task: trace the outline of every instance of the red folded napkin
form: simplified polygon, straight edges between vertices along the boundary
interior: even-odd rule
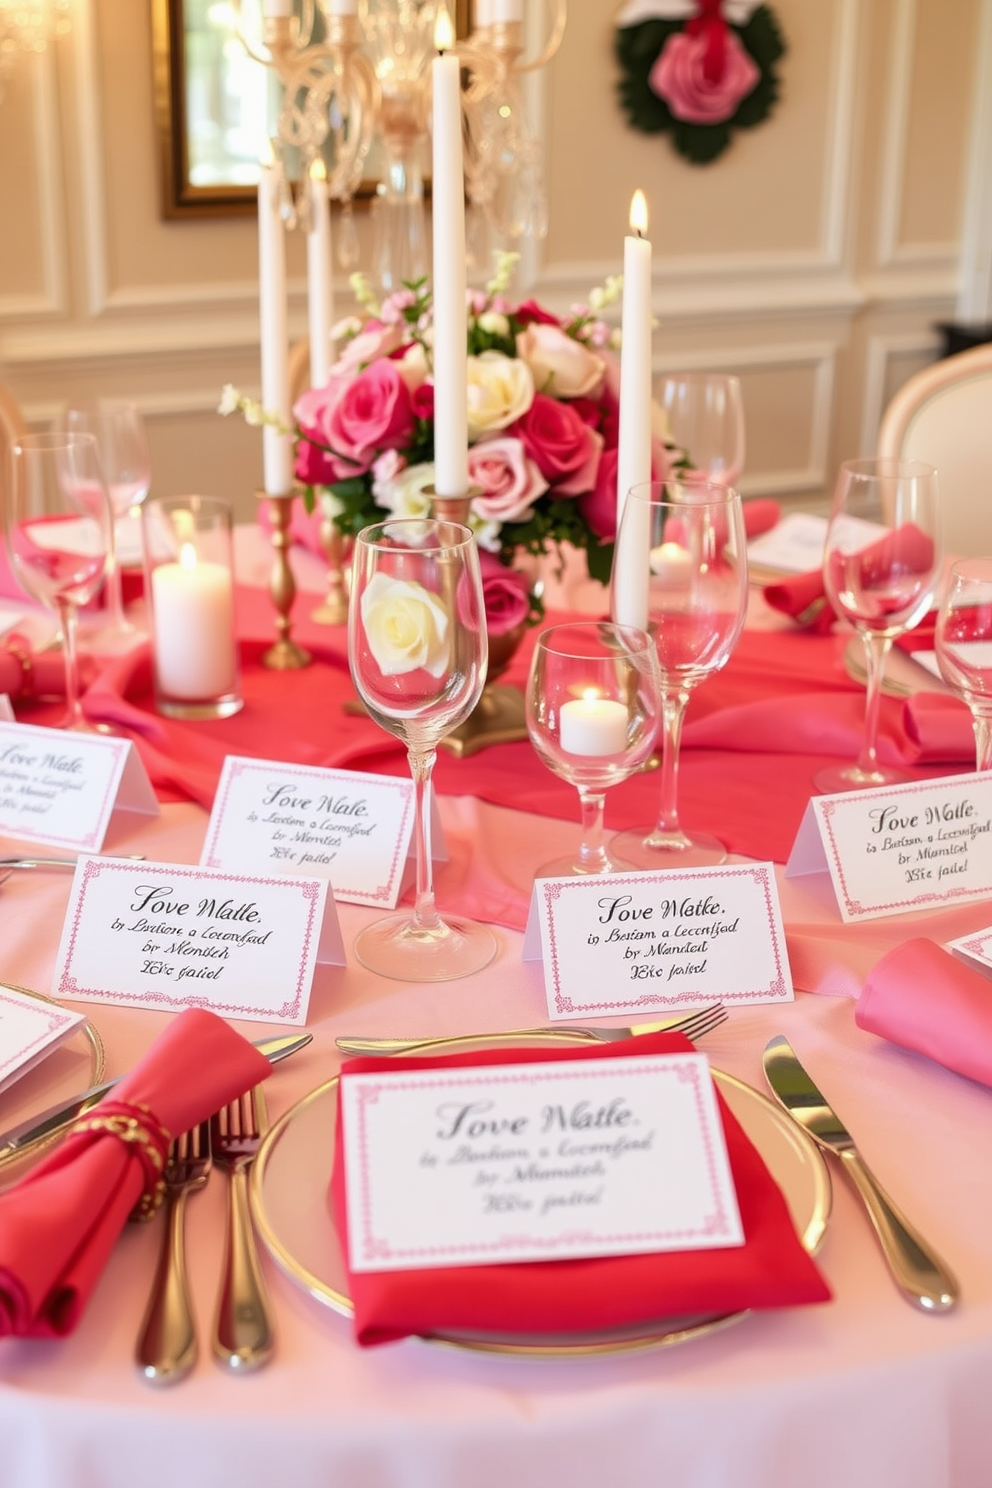
[[[764,1163],[717,1092],[746,1241],[736,1248],[563,1261],[349,1274],[358,1343],[368,1346],[407,1336],[465,1332],[505,1335],[594,1332],[666,1318],[829,1301],[830,1291],[795,1233],[786,1202]],[[403,1060],[405,1070],[562,1060],[633,1057],[688,1052],[693,1046],[679,1034],[652,1034],[594,1048],[488,1050],[472,1054]],[[330,1196],[338,1232],[347,1246],[346,1199],[341,1113],[339,1106]],[[395,1062],[385,1057],[347,1060],[341,1075],[395,1069]]]
[[[20,698],[63,697],[65,690],[65,664],[61,651],[34,652],[27,638],[17,632],[8,632],[0,642],[0,693],[5,693],[13,700]]]
[[[975,766],[976,746],[972,716],[966,704],[957,698],[941,693],[925,691],[915,694],[904,702],[902,723],[904,731],[915,753],[917,763],[963,763]]]
[[[781,579],[764,587],[763,594],[770,606],[796,620],[799,624],[815,633],[823,633],[829,630],[837,617],[826,596],[822,568]],[[904,523],[864,549],[859,556],[863,583],[870,585],[874,570],[887,566],[896,556],[904,573],[925,573],[933,563],[934,546],[931,538],[912,523]]]
[[[872,968],[855,1008],[855,1022],[861,1027],[903,1047],[922,1053],[952,1070],[992,1087],[992,982],[929,939],[915,937],[888,953]]]
[[[187,1009],[174,1019],[140,1062],[102,1102],[85,1115],[61,1145],[0,1198],[0,1336],[47,1337],[64,1335],[74,1329],[122,1228],[136,1206],[150,1207],[143,1196],[155,1193],[170,1138],[194,1126],[265,1078],[272,1067],[262,1054],[218,1016],[202,1009]]]

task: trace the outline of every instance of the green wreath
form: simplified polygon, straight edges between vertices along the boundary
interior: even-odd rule
[[[758,69],[759,79],[726,118],[706,123],[689,122],[674,115],[666,101],[652,88],[649,78],[669,39],[686,29],[685,21],[653,18],[631,26],[617,28],[615,42],[616,55],[623,74],[618,86],[621,103],[631,127],[648,134],[670,132],[675,149],[693,164],[705,164],[717,159],[730,144],[734,130],[753,128],[768,117],[779,98],[779,81],[774,67],[787,50],[776,17],[768,6],[760,3],[743,26],[724,22]]]

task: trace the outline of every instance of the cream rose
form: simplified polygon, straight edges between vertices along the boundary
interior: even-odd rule
[[[448,616],[438,598],[417,582],[395,578],[381,572],[373,575],[361,598],[361,612],[364,631],[373,657],[384,676],[398,676],[423,668],[436,678],[442,676],[449,664]]]
[[[409,466],[397,465],[389,468],[383,458],[377,465],[373,491],[377,503],[401,518],[418,518],[430,516],[432,491],[435,478],[435,467],[433,462],[424,462]]]
[[[594,396],[602,386],[605,370],[604,360],[581,342],[568,335],[557,326],[534,322],[517,336],[517,354],[530,367],[536,388],[559,399]]]
[[[496,351],[487,351],[467,359],[469,439],[476,439],[484,434],[505,428],[519,417],[529,408],[534,396],[533,377],[526,363]]]

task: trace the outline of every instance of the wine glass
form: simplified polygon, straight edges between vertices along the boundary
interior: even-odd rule
[[[992,770],[992,557],[957,561],[950,570],[948,588],[938,613],[935,635],[935,650],[941,676],[971,710],[976,747],[976,771]]]
[[[745,455],[745,424],[740,382],[736,376],[711,372],[668,374],[661,380],[658,397],[667,418],[670,435],[689,461],[691,469],[683,473],[683,480],[701,480],[736,488],[743,470]]]
[[[96,439],[91,434],[23,434],[12,444],[10,463],[12,478],[10,499],[4,503],[5,534],[12,570],[27,594],[58,612],[61,626],[65,668],[67,714],[62,727],[89,732],[80,707],[76,640],[77,610],[96,596],[107,570],[113,521],[110,502],[99,460]]]
[[[743,627],[747,602],[747,561],[740,495],[731,488],[695,479],[633,486],[626,496],[615,550],[611,589],[612,614],[627,624],[641,624],[654,638],[659,662],[663,737],[660,811],[656,826],[620,833],[610,848],[637,867],[661,868],[699,866],[725,861],[726,846],[713,836],[687,833],[680,823],[678,809],[678,771],[682,723],[691,692],[728,661]]]
[[[825,540],[823,565],[825,594],[837,615],[851,622],[864,644],[866,672],[866,710],[863,742],[857,763],[820,770],[813,780],[817,791],[831,793],[882,786],[911,778],[905,772],[878,764],[877,738],[885,661],[895,638],[918,624],[931,606],[940,566],[939,520],[936,470],[925,463],[887,458],[874,458],[844,462],[836,482]]]
[[[379,920],[359,933],[355,948],[361,964],[382,975],[405,980],[437,981],[466,976],[486,966],[496,953],[496,940],[488,928],[470,921],[441,919],[435,905],[431,843],[431,779],[438,741],[467,718],[479,700],[486,675],[488,649],[478,553],[471,532],[459,523],[435,519],[394,519],[366,528],[355,538],[349,611],[349,659],[353,681],[371,717],[406,743],[415,792],[416,897],[412,913],[402,911]]]
[[[100,398],[96,400],[71,405],[64,410],[62,424],[65,432],[91,433],[96,439],[114,516],[108,571],[107,599],[109,622],[101,635],[89,637],[90,648],[108,651],[132,643],[139,633],[124,611],[121,563],[119,545],[123,520],[148,495],[151,479],[150,455],[143,419],[136,405],[126,399]]]
[[[538,637],[532,659],[526,693],[526,719],[530,738],[539,757],[548,768],[577,788],[581,806],[582,838],[575,853],[539,868],[537,876],[552,878],[623,871],[634,865],[609,857],[603,842],[603,818],[606,789],[623,780],[644,764],[652,752],[660,718],[659,670],[655,642],[643,630],[590,620],[553,626]]]

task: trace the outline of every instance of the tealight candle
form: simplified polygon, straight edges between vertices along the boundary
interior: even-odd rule
[[[231,571],[222,564],[198,560],[193,543],[183,544],[178,562],[161,564],[152,570],[152,602],[154,618],[154,655],[158,688],[163,695],[179,700],[192,701],[219,697],[234,690],[236,680],[233,589]]]
[[[651,550],[649,559],[651,574],[663,580],[669,587],[688,587],[692,574],[692,560],[689,552],[678,543],[671,541],[666,541]]]
[[[626,749],[629,718],[626,706],[619,701],[604,698],[593,692],[588,692],[582,697],[563,704],[560,709],[560,744],[563,751],[574,755],[597,756],[620,754]]]

